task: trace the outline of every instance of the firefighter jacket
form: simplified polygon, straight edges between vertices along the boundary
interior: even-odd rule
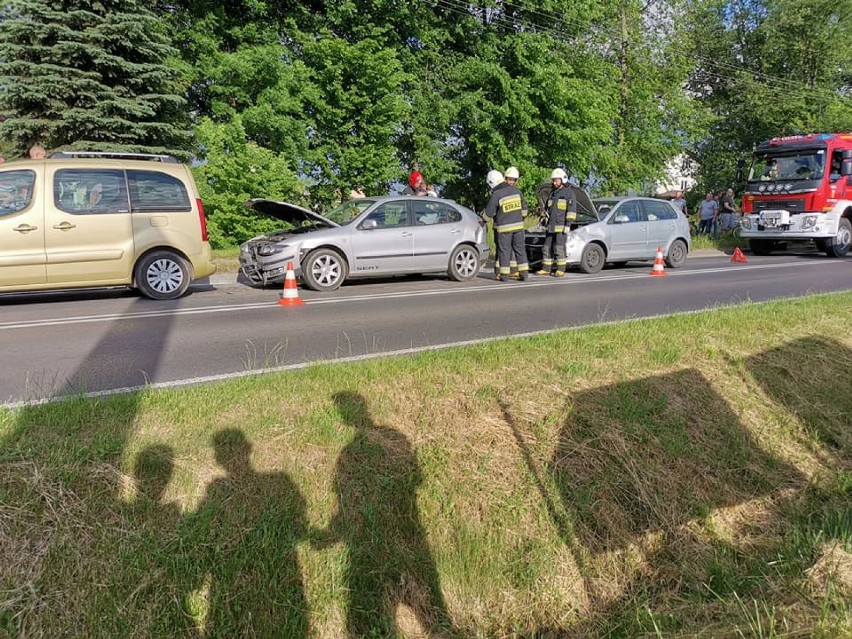
[[[508,233],[524,230],[524,218],[527,213],[527,204],[520,190],[504,182],[494,188],[485,210],[485,216],[494,219],[494,230],[498,233]]]
[[[576,219],[576,203],[572,189],[565,185],[552,189],[546,202],[545,214],[547,219],[547,233],[566,233],[569,229],[569,223]]]

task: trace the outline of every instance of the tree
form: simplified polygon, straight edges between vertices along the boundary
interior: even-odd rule
[[[0,136],[11,140],[20,153],[36,142],[51,148],[139,151],[162,153],[185,153],[188,146],[189,134],[181,74],[160,21],[140,0],[10,0],[3,10],[0,38],[0,113],[5,119],[0,124]]]

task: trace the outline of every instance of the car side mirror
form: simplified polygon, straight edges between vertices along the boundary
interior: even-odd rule
[[[620,224],[629,223],[630,219],[627,215],[616,215],[614,219],[615,224]]]
[[[852,158],[843,158],[841,165],[840,174],[843,176],[848,176],[852,175]]]
[[[362,230],[372,230],[378,228],[378,222],[374,219],[368,219],[363,221],[359,228]]]

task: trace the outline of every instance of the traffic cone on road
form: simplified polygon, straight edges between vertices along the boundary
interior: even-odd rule
[[[664,258],[662,248],[663,247],[659,246],[654,262],[653,268],[649,275],[656,276],[666,276]]]
[[[731,262],[747,263],[748,261],[743,253],[739,247],[736,247],[732,255]]]
[[[299,295],[293,266],[293,262],[287,262],[287,269],[284,284],[283,291],[279,299],[278,304],[282,306],[300,306],[304,304]]]

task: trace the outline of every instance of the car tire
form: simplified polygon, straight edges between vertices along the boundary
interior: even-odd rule
[[[774,240],[749,239],[749,245],[750,249],[753,254],[759,256],[765,256],[770,254],[775,246]]]
[[[310,253],[302,264],[302,280],[308,288],[317,291],[333,291],[340,287],[348,275],[348,264],[341,254],[332,249],[322,248]]]
[[[475,278],[479,272],[481,265],[478,251],[470,245],[463,244],[456,247],[451,254],[448,267],[448,274],[450,278],[456,281],[469,281]]]
[[[600,272],[604,265],[606,256],[603,248],[598,243],[589,243],[584,249],[581,257],[579,266],[581,271],[587,274],[594,274]]]
[[[172,251],[158,250],[147,254],[138,261],[135,267],[135,287],[146,297],[156,300],[168,300],[180,298],[186,293],[191,282],[190,268],[185,258]]]
[[[843,257],[848,253],[852,244],[852,222],[846,218],[841,218],[839,222],[837,235],[832,239],[826,242],[826,246],[825,251],[828,256],[833,257]]]
[[[685,263],[688,251],[685,243],[682,240],[678,239],[673,241],[669,248],[667,256],[665,260],[667,266],[674,269],[679,268]]]

